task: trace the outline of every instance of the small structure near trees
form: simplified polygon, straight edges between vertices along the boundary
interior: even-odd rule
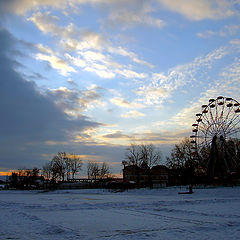
[[[130,183],[135,184],[136,187],[148,187],[155,188],[166,187],[168,184],[168,169],[166,166],[160,165],[155,166],[150,169],[151,168],[142,168],[135,165],[128,165],[130,166],[125,166],[123,170],[123,181],[126,183]]]
[[[125,159],[122,163],[124,167],[123,172],[123,178],[124,182],[134,182],[137,187],[159,187],[166,186],[168,181],[168,172],[166,167],[162,165],[159,165],[162,159],[161,152],[152,144],[140,144],[142,145],[131,144],[126,150]]]
[[[7,178],[7,186],[8,188],[25,189],[39,189],[43,187],[45,179],[41,176],[39,176],[39,171],[41,171],[37,168],[32,168],[34,169],[24,169],[26,170],[20,169],[14,172],[12,172],[12,175]]]

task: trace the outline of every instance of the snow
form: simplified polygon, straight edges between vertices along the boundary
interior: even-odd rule
[[[42,191],[0,191],[0,239],[53,239],[112,239],[188,239],[239,239],[240,231],[240,187],[219,187],[217,188],[205,188],[193,189],[194,193],[190,195],[179,195],[178,191],[185,191],[185,189],[175,188],[154,189],[154,190],[145,189],[131,190],[123,192],[112,192],[100,189],[96,190],[62,190],[46,192]]]

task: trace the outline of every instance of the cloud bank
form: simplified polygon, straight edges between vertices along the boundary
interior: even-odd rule
[[[70,140],[70,132],[81,132],[88,128],[94,128],[99,126],[99,124],[91,121],[82,115],[80,115],[76,118],[72,119],[58,107],[50,97],[41,94],[34,83],[27,81],[15,70],[17,65],[13,55],[9,56],[9,53],[13,52],[15,43],[17,40],[8,32],[2,29],[0,32],[0,43],[1,47],[0,54],[0,70],[1,74],[0,89],[0,110],[1,112],[0,127],[1,136],[0,134],[0,148],[1,152],[0,161],[1,166],[10,167],[21,166],[25,163],[37,164],[40,156],[32,151],[35,145],[39,145],[38,148],[44,147],[44,142],[51,141],[65,142]]]

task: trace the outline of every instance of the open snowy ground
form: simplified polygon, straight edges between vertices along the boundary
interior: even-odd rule
[[[200,189],[194,189],[194,194],[190,195],[179,195],[177,191],[182,191],[186,189],[170,188],[151,190],[144,189],[138,190],[132,190],[125,192],[113,193],[106,190],[66,190],[50,192],[28,191],[0,191],[0,239],[39,239],[65,239],[159,239],[209,239],[240,239],[240,187],[228,188],[223,188]]]

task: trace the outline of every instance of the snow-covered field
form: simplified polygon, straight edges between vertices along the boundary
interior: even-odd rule
[[[194,189],[194,194],[190,195],[179,195],[177,191],[182,191],[186,189],[170,188],[151,190],[144,189],[138,190],[132,190],[125,192],[113,193],[106,190],[66,190],[50,192],[28,191],[0,191],[0,239],[35,239],[39,240],[44,239],[116,239],[201,239],[240,239],[240,187],[227,188]]]

